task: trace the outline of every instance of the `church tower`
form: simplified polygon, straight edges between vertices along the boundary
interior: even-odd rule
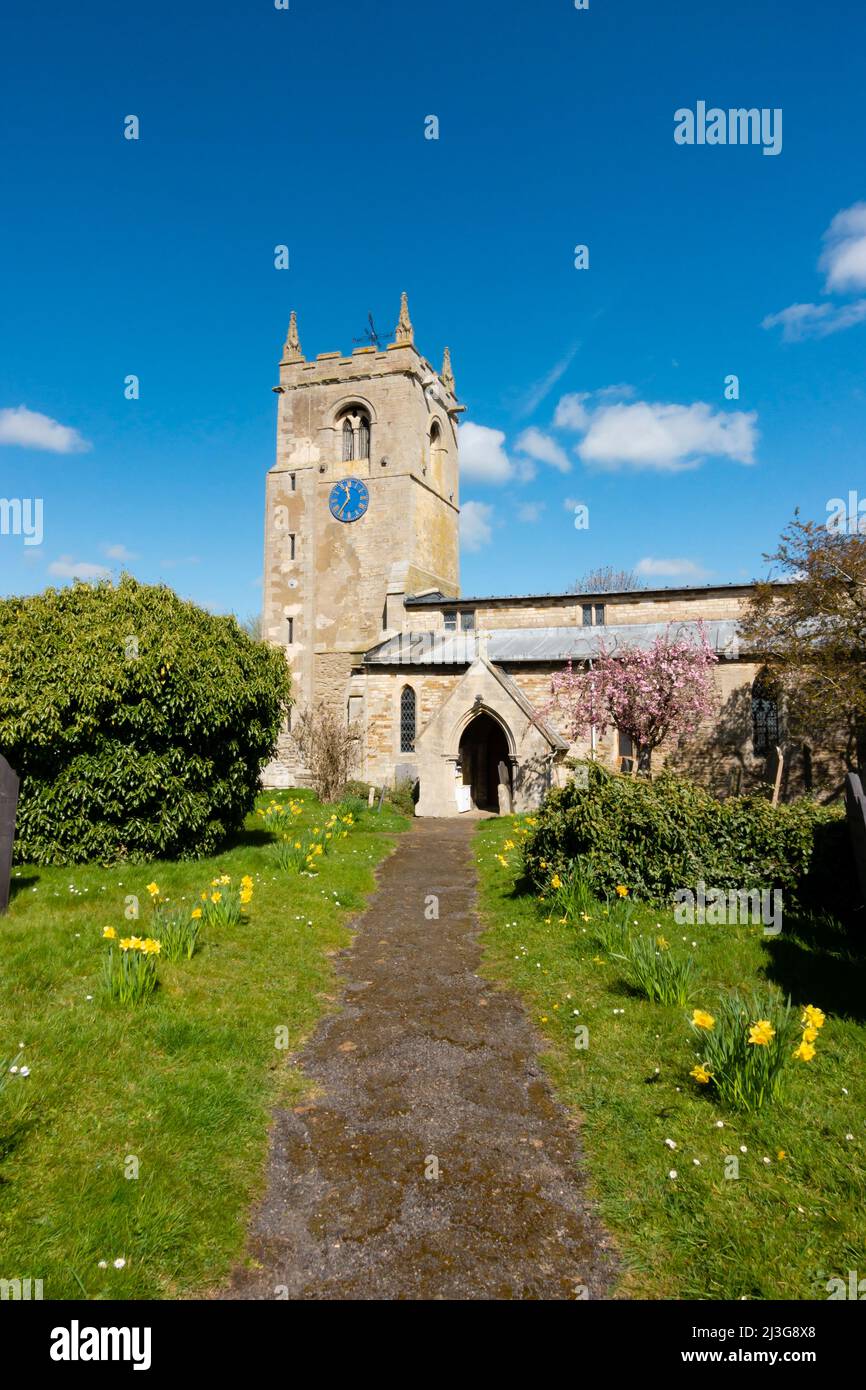
[[[447,348],[441,374],[417,351],[405,293],[393,342],[386,347],[360,347],[350,355],[328,351],[307,362],[303,355],[293,312],[279,370],[276,462],[267,475],[266,496],[263,637],[284,649],[291,668],[296,708],[304,710],[326,702],[347,710],[352,669],[364,652],[404,627],[403,598],[408,594],[437,589],[450,598],[459,594],[458,527],[459,518],[457,421],[460,411]]]

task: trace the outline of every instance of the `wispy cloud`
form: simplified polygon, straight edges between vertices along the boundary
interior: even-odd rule
[[[636,573],[643,576],[652,577],[675,577],[700,579],[707,577],[709,572],[692,560],[684,558],[671,558],[667,559],[647,556],[641,559],[635,567]]]
[[[531,415],[549,394],[570,366],[579,349],[580,344],[576,343],[568,351],[555,365],[547,375],[533,385],[522,400],[518,409],[518,416],[525,417]]]
[[[546,505],[543,501],[539,502],[527,502],[520,505],[518,509],[518,517],[520,521],[527,523],[535,523],[539,521],[545,509]]]
[[[823,236],[824,248],[819,258],[818,267],[824,275],[824,293],[832,296],[866,290],[866,202],[859,202],[836,214]],[[765,316],[761,326],[765,329],[780,327],[784,341],[800,341],[810,338],[822,338],[854,326],[866,320],[866,298],[845,302],[829,300],[821,303],[795,303],[776,313]]]
[[[809,338],[821,338],[853,326],[866,318],[866,298],[842,305],[826,302],[819,304],[795,304],[775,314],[766,316],[761,326],[766,329],[778,326],[782,328],[782,336],[785,341],[799,341]]]
[[[107,558],[114,560],[121,563],[134,561],[139,556],[129,551],[123,544],[105,545],[103,552]]]
[[[68,554],[49,564],[48,573],[54,577],[86,580],[109,577],[111,571],[101,564],[77,560]]]
[[[0,445],[9,445],[63,454],[88,451],[91,446],[74,428],[63,425],[52,418],[22,406],[0,409]]]

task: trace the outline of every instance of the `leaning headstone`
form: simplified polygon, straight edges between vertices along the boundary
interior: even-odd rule
[[[0,753],[0,914],[5,913],[8,907],[12,857],[19,786],[19,778],[4,756]]]
[[[368,792],[368,807],[372,807],[374,805],[375,795],[375,787],[371,785]]]
[[[499,783],[498,790],[499,813],[502,815],[508,815],[512,814],[512,808],[511,795],[509,789],[504,783]]]
[[[866,902],[866,802],[860,776],[850,772],[846,777],[846,812],[852,848],[861,894]]]

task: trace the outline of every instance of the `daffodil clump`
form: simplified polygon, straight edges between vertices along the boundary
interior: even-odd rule
[[[624,950],[611,953],[623,964],[623,975],[633,989],[651,1001],[664,1005],[685,1006],[693,993],[696,969],[693,957],[671,951],[664,937],[641,936],[626,942]]]
[[[550,873],[544,899],[551,902],[550,915],[563,924],[574,924],[582,916],[588,916],[595,903],[590,876],[587,864],[578,857],[568,865]]]
[[[785,1001],[775,992],[747,997],[733,991],[721,999],[714,1013],[700,1008],[694,1010],[691,1021],[693,1031],[701,1040],[701,1056],[690,1073],[698,1085],[709,1087],[728,1109],[754,1111],[778,1097],[784,1080],[784,1068],[792,1057],[808,1063],[815,1057],[815,1043],[826,1016],[815,1006],[809,1005],[801,1014],[799,1024],[790,1000]],[[793,1047],[799,1030],[799,1045]]]
[[[249,905],[253,896],[253,881],[250,875],[245,875],[235,884],[230,875],[224,874],[212,880],[209,888],[200,892],[200,919],[195,917],[195,908],[190,917],[206,926],[229,927],[237,925],[241,919],[243,908]]]
[[[103,939],[109,944],[103,966],[103,985],[108,997],[124,1004],[137,1004],[149,997],[156,988],[157,980],[156,962],[161,950],[161,943],[157,938],[139,936],[119,937],[115,927],[108,926],[103,929]]]
[[[322,866],[322,861],[337,841],[346,838],[356,822],[353,813],[339,806],[329,817],[303,831],[293,820],[277,817],[268,826],[277,837],[273,852],[280,869],[317,874]]]
[[[293,800],[286,805],[281,804],[274,800],[266,806],[258,809],[257,814],[263,818],[266,829],[280,836],[288,834],[303,812],[303,805],[299,802]]]

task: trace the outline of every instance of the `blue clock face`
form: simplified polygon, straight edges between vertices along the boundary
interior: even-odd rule
[[[347,477],[334,484],[329,497],[329,508],[332,515],[341,522],[352,522],[363,516],[367,509],[369,501],[369,492],[364,482],[356,478]]]

